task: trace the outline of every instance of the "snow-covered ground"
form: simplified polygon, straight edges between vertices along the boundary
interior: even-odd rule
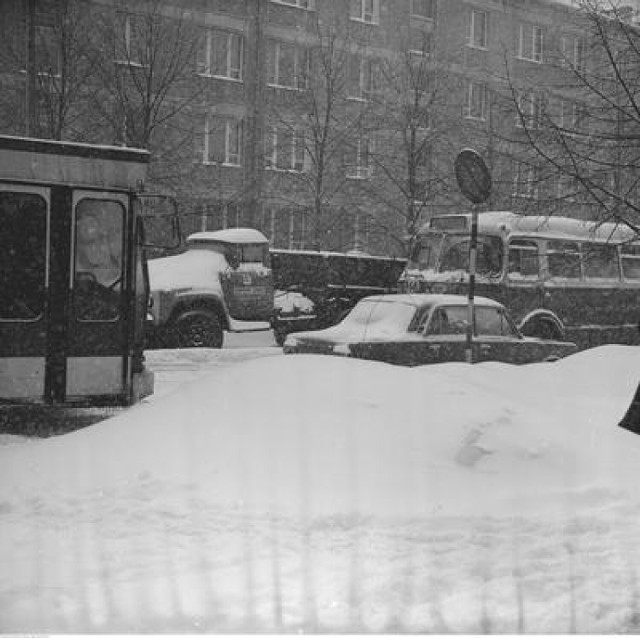
[[[116,417],[85,429],[45,440],[14,438],[0,450],[0,632],[87,633],[351,632],[520,633],[638,633],[640,620],[640,438],[617,427],[640,377],[640,347],[608,346],[577,354],[559,362],[521,366],[452,363],[411,369],[342,358],[280,355],[278,349],[259,344],[236,349],[231,339],[222,351],[159,351],[149,353],[149,363],[159,371],[157,396]]]

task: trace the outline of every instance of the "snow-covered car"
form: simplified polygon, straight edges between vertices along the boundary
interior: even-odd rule
[[[302,353],[333,354],[409,366],[455,361],[465,361],[467,345],[468,298],[461,295],[413,294],[392,294],[367,297],[361,300],[341,322],[334,326],[323,330],[293,333],[288,336],[283,347],[285,354]],[[474,362],[497,361],[520,364],[556,360],[577,351],[575,343],[526,337],[520,333],[503,305],[488,298],[474,297],[475,327],[472,343]]]

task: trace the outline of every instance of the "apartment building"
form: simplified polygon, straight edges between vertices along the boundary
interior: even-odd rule
[[[157,186],[173,191],[179,199],[186,231],[246,225],[261,228],[277,247],[367,251],[376,254],[402,254],[412,231],[433,212],[453,211],[468,206],[456,190],[452,167],[457,152],[470,145],[484,155],[495,177],[490,207],[528,211],[572,206],[583,216],[585,208],[571,195],[572,183],[530,151],[531,136],[551,112],[563,128],[577,127],[581,112],[581,94],[574,73],[589,62],[588,29],[574,8],[562,2],[543,0],[228,0],[141,1],[92,0],[111,23],[112,42],[102,42],[100,57],[120,71],[111,78],[88,72],[56,134],[86,141],[147,145],[156,157],[151,171]],[[53,135],[50,121],[62,105],[61,93],[52,102],[50,93],[58,88],[71,55],[84,54],[71,26],[84,24],[81,9],[68,2],[6,0],[1,30],[12,35],[1,78],[5,93],[0,99],[0,129],[3,133]],[[152,77],[150,53],[164,47],[165,66],[174,65],[172,81],[160,82],[160,68]],[[173,31],[152,32],[151,10],[173,24]],[[134,90],[144,78],[153,96],[147,102]],[[138,121],[154,117],[153,126],[142,127]],[[94,93],[88,87],[99,78],[101,87]],[[67,18],[66,31],[60,27],[61,16]]]

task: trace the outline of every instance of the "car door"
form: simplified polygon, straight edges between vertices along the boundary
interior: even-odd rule
[[[464,361],[466,354],[466,339],[468,307],[462,306],[439,306],[434,309],[422,331],[424,343],[422,349],[424,363],[435,363],[455,361]]]

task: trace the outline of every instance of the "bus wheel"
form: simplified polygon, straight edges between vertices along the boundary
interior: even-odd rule
[[[541,339],[550,340],[563,340],[564,336],[559,326],[553,321],[546,319],[537,318],[527,323],[521,330],[524,335]]]
[[[221,348],[223,343],[223,330],[222,325],[217,315],[210,311],[202,309],[198,309],[185,312],[175,320],[173,333],[175,346],[180,348],[193,347]]]

